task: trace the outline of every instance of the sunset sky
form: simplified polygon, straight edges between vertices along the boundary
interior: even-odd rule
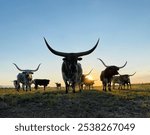
[[[38,64],[42,62],[40,69],[34,73],[33,78],[51,79],[50,86],[54,86],[55,82],[63,82],[61,71],[62,58],[51,53],[47,48],[42,37],[46,38],[51,47],[59,51],[68,52],[79,52],[91,49],[96,43],[99,37],[101,39],[96,49],[92,54],[81,57],[84,59],[80,62],[82,65],[83,73],[87,73],[93,68],[91,75],[96,80],[96,85],[100,85],[99,77],[101,72],[105,68],[97,58],[101,58],[107,65],[113,65],[122,66],[127,61],[126,67],[120,70],[120,74],[127,74],[137,73],[130,79],[134,83],[150,82],[150,7],[150,0],[0,0],[0,66],[0,86],[7,85],[12,85],[12,80],[14,80],[19,72],[12,63],[16,63],[21,69],[33,69],[37,68]]]

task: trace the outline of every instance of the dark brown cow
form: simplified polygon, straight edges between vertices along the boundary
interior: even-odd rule
[[[102,82],[103,86],[103,90],[106,91],[107,84],[108,86],[108,90],[111,91],[111,82],[112,78],[114,75],[118,75],[118,73],[119,75],[118,70],[126,66],[127,62],[122,66],[121,67],[115,66],[108,66],[99,58],[98,58],[106,68],[106,69],[101,72],[100,79]]]
[[[35,84],[35,89],[37,90],[38,89],[38,85],[43,86],[45,91],[46,86],[49,84],[50,80],[46,79],[34,79],[33,83]]]

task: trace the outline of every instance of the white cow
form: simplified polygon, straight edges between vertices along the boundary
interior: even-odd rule
[[[13,63],[19,71],[22,71],[22,73],[19,73],[17,76],[17,82],[15,82],[15,87],[18,92],[20,88],[20,83],[22,83],[22,87],[24,91],[25,89],[27,92],[28,88],[31,92],[31,85],[33,81],[32,80],[32,74],[38,70],[41,64],[38,65],[37,69],[33,70],[23,70],[18,67],[15,63]]]

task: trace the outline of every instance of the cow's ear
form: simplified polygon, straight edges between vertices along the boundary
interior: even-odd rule
[[[61,59],[64,61],[67,59],[65,58]]]
[[[83,59],[81,58],[76,59],[79,60],[79,61]]]

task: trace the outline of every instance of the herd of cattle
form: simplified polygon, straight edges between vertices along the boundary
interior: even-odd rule
[[[86,89],[87,86],[89,89],[93,87],[94,83],[94,80],[91,80],[86,77],[91,73],[92,69],[88,74],[83,74],[81,64],[77,61],[81,61],[83,59],[80,57],[87,55],[88,55],[94,51],[99,43],[99,38],[98,40],[93,48],[89,50],[83,52],[73,53],[69,53],[57,51],[52,48],[48,43],[44,37],[44,40],[47,47],[53,54],[63,57],[62,70],[62,75],[65,85],[65,89],[67,94],[70,86],[75,94],[75,89],[78,84],[80,92],[82,90],[83,90],[84,85]],[[131,75],[126,74],[124,75],[120,75],[118,71],[126,66],[127,62],[122,66],[118,67],[119,66],[107,66],[102,59],[98,58],[106,68],[102,71],[100,75],[100,79],[102,82],[103,87],[103,91],[105,91],[108,89],[110,92],[111,90],[111,83],[113,83],[113,88],[115,88],[115,86],[116,82],[119,86],[118,85],[118,89],[122,89],[123,87],[127,86],[127,89],[131,88],[130,76],[133,76],[135,73]],[[17,91],[21,90],[20,89],[20,82],[22,85],[22,89],[28,91],[26,90],[31,90],[31,85],[33,84],[35,85],[35,89],[38,89],[38,86],[44,86],[44,91],[46,87],[49,84],[50,80],[44,79],[32,79],[32,74],[38,70],[41,64],[39,64],[37,68],[34,70],[28,70],[30,69],[24,70],[20,69],[15,63],[13,63],[18,70],[22,72],[17,75],[17,80],[14,80],[14,85]],[[61,83],[56,83],[56,87],[59,89],[61,89]]]

